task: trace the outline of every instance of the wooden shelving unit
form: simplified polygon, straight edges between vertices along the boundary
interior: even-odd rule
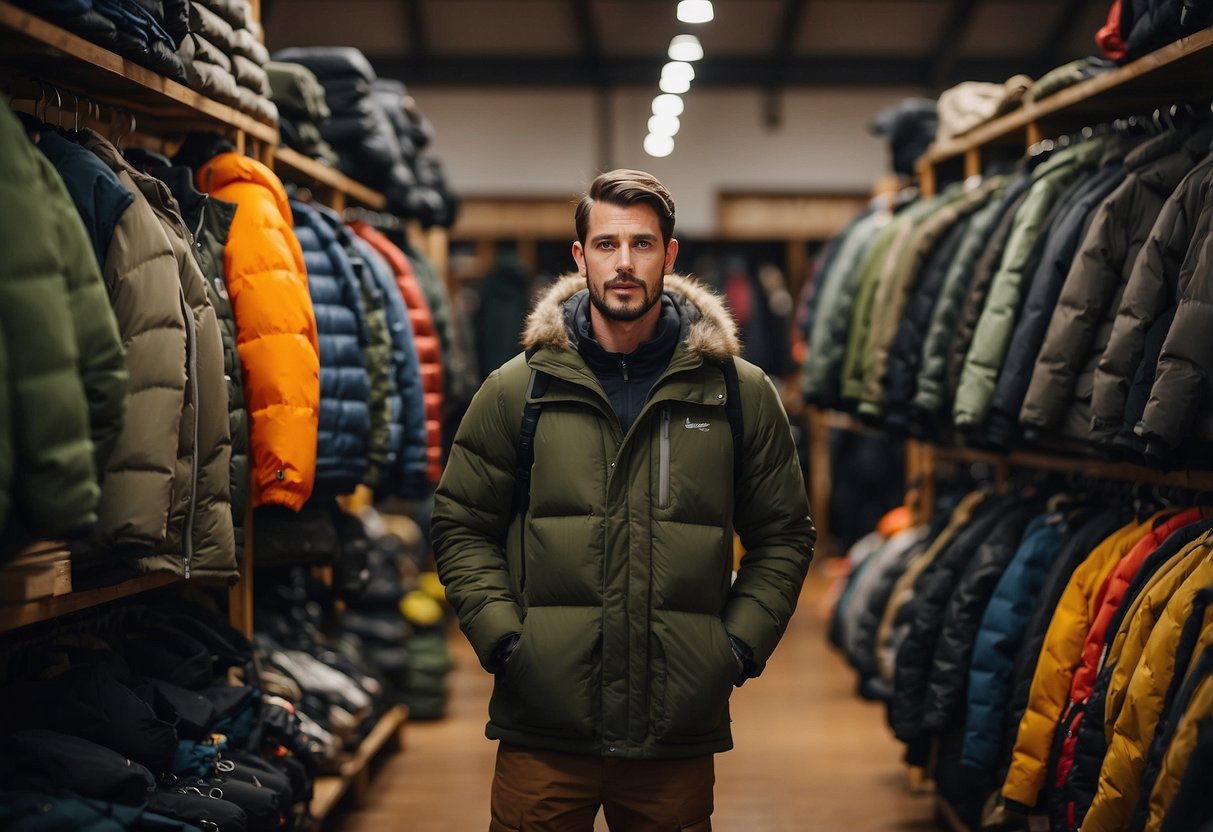
[[[920,167],[938,164],[992,144],[1016,145],[1021,148],[1043,138],[1067,132],[1112,117],[1126,116],[1169,104],[1196,101],[1207,103],[1213,70],[1213,29],[1206,29],[1168,45],[1133,62],[1061,91],[1037,103],[1025,105],[1006,115],[981,125],[961,137],[933,145],[919,163]]]
[[[353,756],[341,765],[339,774],[319,777],[315,780],[313,797],[310,808],[314,828],[318,830],[347,795],[356,803],[363,801],[369,788],[372,763],[385,751],[393,752],[403,749],[403,731],[407,718],[407,707],[398,704],[386,712]]]
[[[169,573],[152,573],[116,585],[44,598],[22,603],[0,604],[0,633],[9,631],[163,587],[184,581],[182,577]]]
[[[0,2],[0,36],[4,45],[0,52],[0,69],[16,80],[20,77],[35,89],[42,82],[95,101],[115,104],[135,113],[141,125],[149,125],[175,133],[183,133],[191,129],[216,129],[224,127],[239,131],[260,142],[277,144],[278,126],[262,122],[236,109],[216,101],[7,2]]]
[[[285,146],[277,146],[274,151],[274,167],[282,178],[302,184],[306,184],[321,192],[323,203],[340,212],[346,207],[347,200],[351,199],[372,210],[384,210],[387,201],[383,195],[330,167]]]

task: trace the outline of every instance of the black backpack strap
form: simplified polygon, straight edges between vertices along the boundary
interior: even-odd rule
[[[731,357],[720,363],[724,375],[726,390],[726,413],[730,426],[733,443],[734,467],[734,479],[735,483],[739,480],[742,467],[744,435],[744,424],[738,376],[735,360]]]
[[[542,402],[532,400],[542,398],[546,392],[551,379],[550,374],[532,367],[526,393],[527,401],[523,409],[516,449],[516,481],[514,495],[514,515],[524,515],[529,506],[531,470],[534,459],[534,439],[541,410]],[[532,353],[528,351],[528,359]]]

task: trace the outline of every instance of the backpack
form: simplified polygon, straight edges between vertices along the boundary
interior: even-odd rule
[[[520,422],[520,427],[516,447],[516,484],[514,494],[514,515],[524,515],[529,508],[531,469],[534,459],[534,439],[542,406],[541,398],[545,395],[551,378],[550,374],[532,367],[527,390],[527,399]],[[741,468],[744,431],[744,421],[741,407],[738,376],[735,361],[731,358],[718,362],[724,375],[726,388],[726,411],[733,443],[734,479],[738,478]],[[527,350],[528,360],[534,355],[535,349]]]

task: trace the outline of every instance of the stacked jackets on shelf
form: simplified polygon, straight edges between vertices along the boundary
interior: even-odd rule
[[[1153,504],[1127,493],[1050,491],[1033,486],[999,491],[986,488],[941,499],[930,522],[892,535],[870,534],[847,553],[850,567],[831,620],[830,637],[860,676],[860,694],[886,702],[889,722],[912,764],[930,765],[940,793],[971,828],[998,829],[1109,830],[1186,829],[1172,810],[1187,818],[1210,802],[1207,793],[1176,798],[1187,778],[1206,775],[1210,737],[1209,659],[1204,657],[1213,635],[1213,511]]]
[[[1208,331],[1208,241],[1213,220],[1199,198],[1213,168],[1213,126],[1196,117],[1149,137],[1120,127],[1098,130],[1090,137],[1061,142],[1021,161],[1012,171],[950,186],[930,199],[908,193],[878,203],[854,220],[830,248],[806,307],[807,347],[802,369],[802,392],[807,403],[856,412],[861,418],[898,432],[1004,450],[1026,442],[1168,467],[1213,443],[1213,408],[1207,350],[1201,350],[1198,333]]]
[[[1121,62],[1130,61],[1213,24],[1213,8],[1200,0],[1114,0],[1110,7],[1106,23],[1096,34],[1096,42],[1106,57]]]
[[[133,0],[21,0],[21,5],[90,41],[113,51],[137,63],[182,83],[186,83],[186,72],[181,59],[176,53],[189,28],[188,0],[168,0],[152,3]]]
[[[161,828],[219,828],[225,830],[291,830],[303,827],[315,777],[325,759],[318,738],[307,733],[292,704],[278,699],[258,676],[251,644],[216,612],[181,597],[99,613],[89,624],[66,625],[10,653],[6,683],[0,690],[4,711],[0,732],[5,738],[0,760],[5,792],[0,800],[0,822],[6,829],[55,828]]]
[[[447,187],[436,158],[421,151],[429,139],[429,132],[408,113],[416,108],[398,82],[379,82],[374,69],[361,51],[348,47],[297,47],[278,51],[272,56],[276,62],[300,65],[308,69],[323,86],[330,118],[318,121],[320,135],[336,152],[341,170],[355,180],[371,184],[386,197],[389,212],[421,221],[424,226],[453,224],[457,201]]]
[[[190,86],[208,96],[253,115],[261,121],[272,124],[277,122],[278,110],[270,100],[270,83],[265,68],[269,61],[269,54],[262,42],[260,26],[253,21],[248,0],[188,0],[189,28],[178,49],[178,55],[184,64]]]
[[[286,146],[335,168],[340,164],[339,157],[321,134],[318,125],[330,117],[324,89],[311,71],[300,64],[272,61],[265,66],[269,81],[272,100],[279,112],[279,127],[281,140]]]

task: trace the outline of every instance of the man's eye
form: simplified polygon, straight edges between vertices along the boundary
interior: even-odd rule
[[[607,241],[603,241],[598,243],[598,248],[602,250],[609,250],[613,248],[613,244]]]
[[[636,248],[645,249],[650,248],[653,244],[649,241],[638,241],[635,245]]]

